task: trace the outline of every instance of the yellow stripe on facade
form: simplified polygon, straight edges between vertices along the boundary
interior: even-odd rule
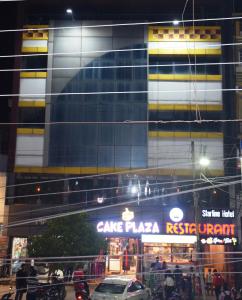
[[[33,108],[37,107],[35,108],[40,108],[45,107],[45,100],[30,100],[32,101],[25,100],[21,100],[18,102],[18,106],[21,107],[26,107]]]
[[[48,51],[48,47],[22,47],[21,49],[22,53],[47,53]]]
[[[172,48],[168,49],[156,48],[158,49],[149,49],[148,52],[149,55],[221,55],[221,49],[200,49],[182,49],[184,48],[178,49],[180,48],[176,49]]]
[[[48,25],[25,25],[24,27],[25,31],[23,31],[22,35],[22,39],[25,40],[48,40],[49,34],[48,29]],[[30,30],[33,29],[35,30]]]
[[[20,72],[20,78],[47,78],[47,72]]]
[[[140,175],[147,175],[145,176],[151,175],[156,176],[154,175],[160,176],[158,175],[177,176],[189,176],[189,177],[193,175],[193,170],[191,169],[171,169],[155,168],[155,170],[153,169],[147,170],[143,172],[138,171]],[[209,176],[215,176],[213,177],[219,176],[223,176],[224,174],[224,170],[222,169],[209,169]],[[200,176],[200,170],[196,170],[196,175]],[[206,171],[205,172],[206,174]]]
[[[223,110],[223,106],[221,105],[207,105],[201,104],[203,105],[196,104],[198,105],[192,104],[163,104],[149,103],[148,106],[149,110],[156,110],[160,111],[164,110],[166,111],[171,110],[186,111],[190,110],[194,111],[198,109],[202,111],[221,111]]]
[[[95,167],[22,167],[16,166],[15,168],[15,172],[18,173],[35,173],[56,174],[99,174],[103,173],[103,174],[107,173],[120,172],[124,171],[125,172],[129,172],[130,170],[131,169],[123,168],[111,168],[99,167],[101,168]]]
[[[149,74],[148,77],[149,80],[168,81],[221,81],[222,79],[222,75],[213,75],[201,74],[197,75],[191,74]]]
[[[221,41],[221,36],[220,27],[216,26],[198,26],[180,27],[172,26],[174,27],[153,26],[149,26],[148,31],[148,41],[197,41],[201,42],[212,41]]]
[[[22,135],[44,135],[44,129],[38,128],[17,128],[17,134]]]
[[[150,139],[151,138],[223,138],[223,133],[219,132],[189,132],[171,131],[149,131],[148,135]]]
[[[42,28],[47,29],[48,29],[49,25],[48,24],[44,25],[43,23],[42,25],[36,24],[32,25],[30,24],[26,24],[28,25],[24,25],[23,28],[26,29],[33,29],[31,28],[36,29],[44,29]]]
[[[135,169],[115,168],[107,168],[99,167],[101,168],[93,167],[24,167],[16,166],[14,170],[15,173],[27,173],[50,174],[72,174],[76,175],[97,174],[102,174],[119,172],[132,173],[136,170],[139,171],[139,175],[169,175],[188,176],[192,176],[192,169],[163,169],[159,168],[144,170]],[[209,176],[224,176],[224,170],[222,169],[209,169]]]

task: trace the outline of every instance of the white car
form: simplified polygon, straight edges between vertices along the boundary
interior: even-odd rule
[[[111,278],[111,277],[103,280],[96,288],[93,293],[91,297],[92,300],[132,300],[147,300],[151,299],[151,294],[150,289],[145,287],[141,282],[135,279],[125,278],[119,277]]]

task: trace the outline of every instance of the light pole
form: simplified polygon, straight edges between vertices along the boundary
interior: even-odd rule
[[[194,141],[191,141],[191,152],[192,158],[193,188],[193,195],[194,211],[195,215],[196,233],[197,239],[196,246],[198,269],[201,284],[202,296],[203,300],[206,300],[205,289],[204,279],[203,272],[201,266],[201,260],[198,253],[200,253],[200,240],[199,227],[200,221],[199,200],[199,194],[195,191],[196,187],[195,178],[196,180],[196,167],[195,150]],[[200,167],[205,168],[211,163],[207,157],[201,157],[199,161],[199,163]]]

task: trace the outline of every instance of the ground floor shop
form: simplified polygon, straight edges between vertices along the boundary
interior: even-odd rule
[[[139,214],[135,209],[130,207],[125,209],[120,212],[120,216],[116,218],[99,220],[96,225],[97,231],[106,237],[108,245],[108,254],[106,262],[106,274],[144,274],[150,271],[151,266],[157,256],[161,262],[165,261],[171,270],[178,264],[184,272],[188,272],[191,266],[195,269],[197,265],[202,265],[203,272],[207,273],[209,269],[216,269],[223,274],[228,280],[232,280],[232,276],[228,277],[226,274],[233,269],[232,263],[227,263],[230,259],[226,253],[232,252],[237,242],[236,233],[233,217],[233,211],[227,210],[211,210],[201,211],[200,220],[199,224],[195,224],[194,219],[194,215],[192,211],[186,211],[179,208],[167,208],[163,211],[153,213],[152,210],[146,213]]]

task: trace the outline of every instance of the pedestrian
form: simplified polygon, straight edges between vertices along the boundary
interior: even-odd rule
[[[16,291],[15,300],[22,300],[23,295],[26,291],[27,287],[27,278],[28,274],[26,270],[26,264],[22,264],[19,270],[17,271],[16,276]]]
[[[162,270],[162,266],[159,260],[159,257],[157,256],[155,261],[156,262],[152,263],[152,270],[154,271],[158,270]]]
[[[32,266],[31,265],[29,275],[27,279],[27,291],[26,300],[36,300],[36,296],[38,288],[38,281],[36,277],[37,273],[34,267]]]
[[[213,277],[212,270],[210,269],[208,269],[208,273],[206,275],[206,292],[208,296],[211,295],[213,296]]]
[[[221,287],[221,292],[219,298],[219,300],[231,300],[233,299],[231,293],[232,295],[232,291],[230,291],[227,284],[225,282],[222,288]]]
[[[170,270],[167,270],[166,275],[167,273],[167,275],[164,282],[165,290],[165,295],[166,299],[169,299],[172,295],[172,294],[174,291],[175,284],[172,274]]]
[[[81,266],[79,265],[75,271],[73,272],[72,279],[74,284],[74,288],[75,290],[78,289],[79,286],[79,282],[83,280],[84,278],[84,272]]]
[[[214,274],[213,279],[213,283],[216,299],[217,300],[219,300],[220,292],[221,294],[221,289],[223,285],[223,279],[221,275],[221,274],[218,273],[216,269],[215,268],[213,272]]]
[[[180,268],[179,269],[179,265],[176,265],[173,273],[174,275],[175,283],[175,287],[178,293],[180,292],[182,283],[182,272]]]

